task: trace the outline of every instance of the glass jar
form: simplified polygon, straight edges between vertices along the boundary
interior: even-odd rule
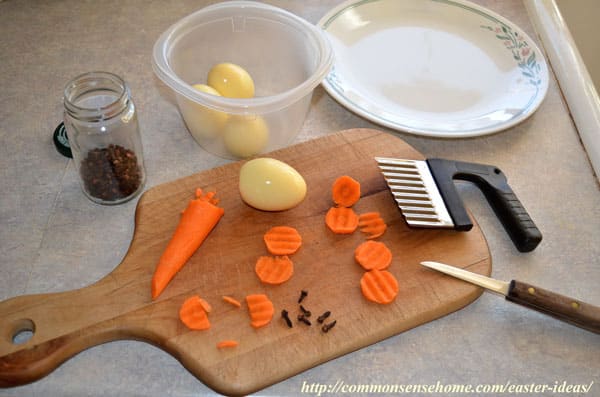
[[[142,147],[136,111],[128,86],[119,76],[106,72],[89,72],[76,77],[67,84],[64,91],[64,122],[73,155],[74,164],[79,175],[83,191],[92,201],[102,204],[119,204],[131,199],[142,191],[145,181]]]

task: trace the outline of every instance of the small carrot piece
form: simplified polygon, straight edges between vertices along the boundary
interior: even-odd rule
[[[205,309],[200,297],[195,295],[185,300],[180,309],[179,314],[180,320],[189,328],[195,330],[205,330],[210,328],[210,323]]]
[[[273,255],[290,255],[295,253],[300,247],[302,243],[302,239],[301,236],[295,228],[287,226],[275,226],[270,229],[263,237],[265,243],[269,252]]]
[[[326,214],[325,221],[330,230],[337,234],[352,234],[358,226],[359,218],[357,214],[350,208],[342,207],[331,207]]]
[[[212,307],[205,299],[201,298],[200,299],[200,303],[206,312],[206,313],[210,313],[212,311]]]
[[[151,293],[153,299],[157,298],[175,275],[185,264],[193,254],[200,246],[218,222],[224,213],[223,209],[215,205],[214,193],[208,193],[203,196],[200,188],[196,193],[197,198],[190,201],[188,206],[184,211],[177,227],[165,250],[160,258],[155,270],[152,280],[151,287]]]
[[[260,256],[256,263],[255,268],[256,274],[263,283],[275,285],[280,284],[290,279],[293,274],[294,267],[293,266],[293,262],[286,256]]]
[[[216,206],[220,202],[218,201],[220,200],[215,197],[216,193],[211,191],[205,194],[203,193],[202,189],[198,188],[197,188],[195,193],[196,199],[199,199],[203,201],[206,201]]]
[[[367,270],[377,269],[382,270],[388,267],[392,260],[392,254],[388,247],[382,242],[369,240],[359,245],[355,250],[355,259],[361,266]]]
[[[274,307],[272,303],[266,295],[262,294],[254,294],[246,296],[246,302],[248,307],[251,320],[251,326],[255,328],[259,328],[268,324],[271,320],[274,314]]]
[[[222,297],[225,302],[229,303],[234,306],[239,307],[237,308],[241,307],[241,303],[237,300],[229,296],[222,296]]]
[[[369,213],[359,214],[359,221],[358,225],[361,231],[362,232],[368,235],[367,239],[374,239],[383,235],[387,228],[387,226],[379,212],[367,212]]]
[[[398,283],[395,277],[389,272],[385,270],[379,270],[375,269],[370,271],[365,272],[360,281],[361,290],[364,297],[369,300],[377,303],[384,304],[391,303],[397,295],[399,291]]]
[[[217,345],[216,345],[218,349],[235,347],[239,345],[239,344],[237,341],[233,340],[225,340],[218,342]]]
[[[338,205],[342,207],[350,207],[356,203],[359,200],[361,192],[360,189],[360,183],[349,176],[345,175],[336,179],[333,184],[332,191],[332,197],[334,202]]]

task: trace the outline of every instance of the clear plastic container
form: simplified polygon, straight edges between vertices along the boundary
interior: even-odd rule
[[[159,37],[153,50],[153,68],[158,77],[174,91],[181,114],[190,133],[203,148],[210,152],[226,158],[243,158],[284,147],[290,144],[300,130],[308,112],[314,89],[328,73],[333,63],[333,51],[322,30],[290,12],[262,3],[246,1],[229,1],[206,7],[178,21]],[[216,64],[225,62],[235,63],[245,69],[254,78],[255,96],[249,99],[227,98],[201,92],[193,88],[193,84],[206,84],[209,70]]]

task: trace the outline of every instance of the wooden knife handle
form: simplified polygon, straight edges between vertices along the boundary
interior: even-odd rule
[[[565,296],[522,282],[513,279],[510,284],[508,294],[505,299],[549,315],[566,322],[595,333],[600,333],[600,307],[596,306]]]

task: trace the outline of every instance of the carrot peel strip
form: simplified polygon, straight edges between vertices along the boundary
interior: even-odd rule
[[[205,299],[201,298],[200,299],[200,303],[206,312],[206,313],[210,313],[212,311],[212,307]]]
[[[272,303],[266,295],[262,294],[254,294],[246,296],[246,302],[248,307],[251,320],[251,326],[255,328],[259,328],[264,326],[268,324],[271,320],[274,314],[274,307]]]
[[[241,303],[237,300],[229,296],[222,296],[222,299],[226,302],[230,304],[239,308],[240,306],[241,308]]]
[[[364,273],[362,277],[360,283],[363,296],[367,299],[374,302],[382,304],[387,304],[392,302],[398,294],[399,290],[398,282],[392,274],[385,270],[379,270],[375,269]]]
[[[350,208],[342,207],[331,207],[328,211],[325,218],[325,222],[331,231],[337,234],[350,234],[354,232],[358,226],[359,219],[357,214]]]
[[[286,256],[278,256],[274,257],[268,256],[261,256],[257,261],[255,267],[255,271],[260,280],[264,283],[274,285],[281,284],[290,279],[293,274],[294,267],[293,266],[293,262]]]
[[[210,323],[205,309],[202,300],[199,296],[195,295],[185,300],[180,309],[179,314],[180,320],[189,328],[195,330],[205,330],[210,328]]]
[[[387,228],[386,224],[382,218],[379,212],[370,212],[368,213],[360,214],[359,219],[358,226],[362,232],[368,235],[367,239],[374,239],[383,235]]]
[[[269,252],[274,255],[290,255],[295,253],[300,247],[302,243],[302,239],[301,236],[295,228],[287,226],[275,226],[270,229],[263,237],[265,243]]]
[[[369,240],[359,245],[355,250],[355,259],[361,266],[367,270],[375,269],[382,270],[388,267],[392,260],[392,254],[388,247],[382,242]]]
[[[334,202],[338,205],[344,207],[350,207],[356,203],[359,199],[361,194],[359,182],[348,176],[344,175],[336,179],[333,184],[332,191],[332,197]]]
[[[165,250],[160,258],[155,270],[152,280],[151,289],[152,298],[155,299],[160,295],[174,276],[184,265],[203,242],[216,225],[224,213],[223,209],[213,204],[214,199],[205,195],[190,201],[187,207],[183,212],[175,231]]]
[[[229,348],[238,346],[239,344],[237,341],[233,340],[225,340],[218,342],[216,346],[220,349],[225,348]]]

